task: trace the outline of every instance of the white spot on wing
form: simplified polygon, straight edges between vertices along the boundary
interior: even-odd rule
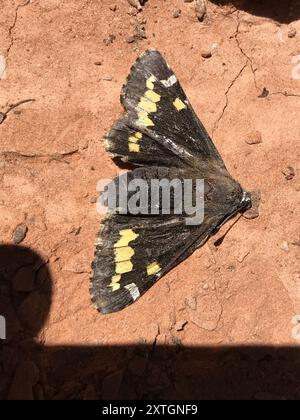
[[[138,288],[135,283],[132,283],[125,286],[125,288],[130,292],[131,296],[132,297],[134,301],[140,297],[140,293]]]
[[[172,87],[176,82],[177,84],[177,79],[175,75],[174,74],[172,75],[166,80],[161,80],[161,82],[164,86],[168,88],[168,87]]]

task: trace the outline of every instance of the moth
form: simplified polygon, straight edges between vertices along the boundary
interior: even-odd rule
[[[133,165],[133,169],[127,173],[127,181],[142,179],[148,186],[153,180],[178,179],[204,180],[203,198],[204,208],[202,223],[188,225],[186,212],[165,214],[161,211],[162,201],[160,195],[155,202],[156,214],[133,214],[124,205],[121,213],[119,204],[103,220],[96,241],[90,289],[92,300],[101,313],[109,313],[121,310],[134,302],[171,269],[184,260],[205,243],[228,219],[251,206],[251,196],[229,174],[221,157],[204,127],[196,115],[177,78],[160,53],[154,49],[149,49],[134,64],[121,93],[121,102],[125,111],[105,137],[105,148],[112,157]],[[122,175],[111,181],[120,187],[115,190],[119,196],[122,183]],[[175,194],[170,195],[171,204],[170,208],[174,210]]]

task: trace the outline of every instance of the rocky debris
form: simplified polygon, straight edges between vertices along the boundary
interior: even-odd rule
[[[220,321],[222,313],[222,307],[215,295],[207,295],[197,299],[197,311],[191,310],[189,312],[190,319],[193,323],[199,327],[208,331],[214,331],[217,327]]]
[[[253,131],[249,133],[248,132],[247,138],[246,136],[245,142],[250,145],[258,144],[262,143],[262,135],[260,131]]]
[[[280,245],[280,249],[287,253],[289,253],[289,243],[287,241],[283,241]]]
[[[21,223],[15,228],[13,233],[12,236],[12,242],[15,244],[19,244],[24,241],[25,238],[28,231],[28,227],[23,223]]]
[[[34,398],[33,391],[33,387],[38,383],[39,379],[39,370],[37,366],[33,362],[29,361],[21,361],[17,368],[9,390],[8,396],[8,400],[33,400]]]
[[[292,166],[288,166],[284,171],[282,171],[283,174],[288,181],[293,179],[294,178],[296,174],[294,168]]]
[[[261,200],[261,195],[260,191],[252,191],[251,193],[250,191],[251,197],[251,201],[252,205],[250,209],[246,210],[243,214],[243,217],[247,219],[254,219],[258,217],[259,215],[259,208]]]
[[[114,399],[118,399],[118,397],[123,378],[123,370],[119,370],[119,371],[113,373],[105,377],[102,383],[102,389],[101,396],[102,400]]]
[[[202,58],[203,58],[207,59],[212,57],[212,52],[209,50],[202,50],[201,53]]]
[[[143,5],[144,1],[143,0],[139,1],[141,0],[127,0],[129,4],[139,10],[142,10],[142,7],[141,2]]]
[[[290,28],[288,32],[288,37],[290,38],[294,38],[297,34],[297,30],[294,28]]]
[[[174,326],[174,329],[177,331],[183,331],[183,330],[185,326],[188,322],[187,320],[180,320],[176,322]]]
[[[23,267],[18,270],[12,281],[14,290],[17,292],[31,292],[34,290],[35,286],[35,272],[32,267],[33,266],[29,266],[27,267]]]
[[[202,22],[207,12],[207,4],[206,0],[195,0],[195,9],[197,18]]]
[[[179,9],[178,9],[174,11],[173,14],[173,18],[179,18],[181,14],[181,10]]]
[[[261,94],[257,97],[260,98],[265,98],[269,96],[269,90],[265,87],[264,87]]]

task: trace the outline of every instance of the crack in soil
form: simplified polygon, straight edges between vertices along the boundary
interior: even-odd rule
[[[247,64],[249,63],[253,76],[255,86],[257,90],[260,90],[259,85],[258,87],[256,76],[254,67],[253,63],[253,59],[248,55],[242,47],[241,45],[241,41],[239,40],[240,30],[241,21],[240,18],[240,13],[238,10],[237,15],[237,26],[236,31],[234,37],[237,45],[239,49],[242,54],[247,60]]]
[[[30,1],[31,0],[26,0],[25,3],[21,4],[18,5],[15,10],[15,14],[14,19],[12,24],[9,28],[8,30],[8,34],[10,41],[10,42],[6,50],[5,57],[8,62],[8,60],[10,51],[14,44],[14,39],[13,32],[15,27],[17,23],[18,18],[19,10],[20,9],[29,5]]]
[[[212,135],[214,135],[215,131],[218,129],[220,122],[222,119],[228,107],[229,103],[229,94],[235,83],[239,78],[242,74],[244,70],[248,65],[248,61],[246,61],[246,62],[242,67],[238,73],[235,77],[231,82],[228,87],[225,93],[226,102],[223,108],[220,116],[215,123],[212,130]]]

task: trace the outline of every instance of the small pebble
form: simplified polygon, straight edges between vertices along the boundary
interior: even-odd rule
[[[191,3],[195,0],[184,0],[184,3]]]
[[[97,61],[93,63],[95,64],[93,65],[100,66],[104,63],[101,61]]]
[[[204,50],[201,52],[201,56],[206,59],[211,58],[212,56],[212,52],[208,50]]]
[[[280,245],[280,249],[287,253],[289,252],[289,245],[287,241],[285,241]]]
[[[25,240],[28,229],[28,228],[25,224],[21,223],[23,224],[19,224],[15,229],[12,236],[12,240],[14,244],[19,244]]]
[[[132,6],[139,10],[142,10],[142,7],[139,0],[128,0],[128,3]]]
[[[203,20],[205,16],[207,11],[207,7],[206,0],[195,0],[195,7],[196,15],[199,20],[199,21],[203,21]]]
[[[269,90],[265,87],[264,86],[262,93],[257,97],[260,98],[265,98],[269,96]]]
[[[110,10],[114,12],[117,10],[117,5],[112,5],[111,7],[110,5]]]
[[[251,208],[247,210],[243,213],[243,217],[247,219],[254,219],[258,217],[259,217],[259,208],[261,199],[261,195],[260,191],[252,191],[250,192],[251,196],[251,204],[252,204]]]
[[[285,177],[288,181],[293,179],[295,176],[295,171],[293,167],[292,166],[288,166],[282,173],[283,173]]]
[[[246,138],[245,142],[250,145],[257,144],[263,143],[262,142],[262,136],[261,132],[257,131],[252,131],[254,132],[249,133]]]
[[[296,36],[297,32],[298,31],[294,28],[290,28],[290,30],[288,32],[288,37],[290,38],[294,38]]]
[[[173,18],[179,18],[181,14],[181,10],[180,9],[176,9],[178,10],[175,10],[173,14]]]

